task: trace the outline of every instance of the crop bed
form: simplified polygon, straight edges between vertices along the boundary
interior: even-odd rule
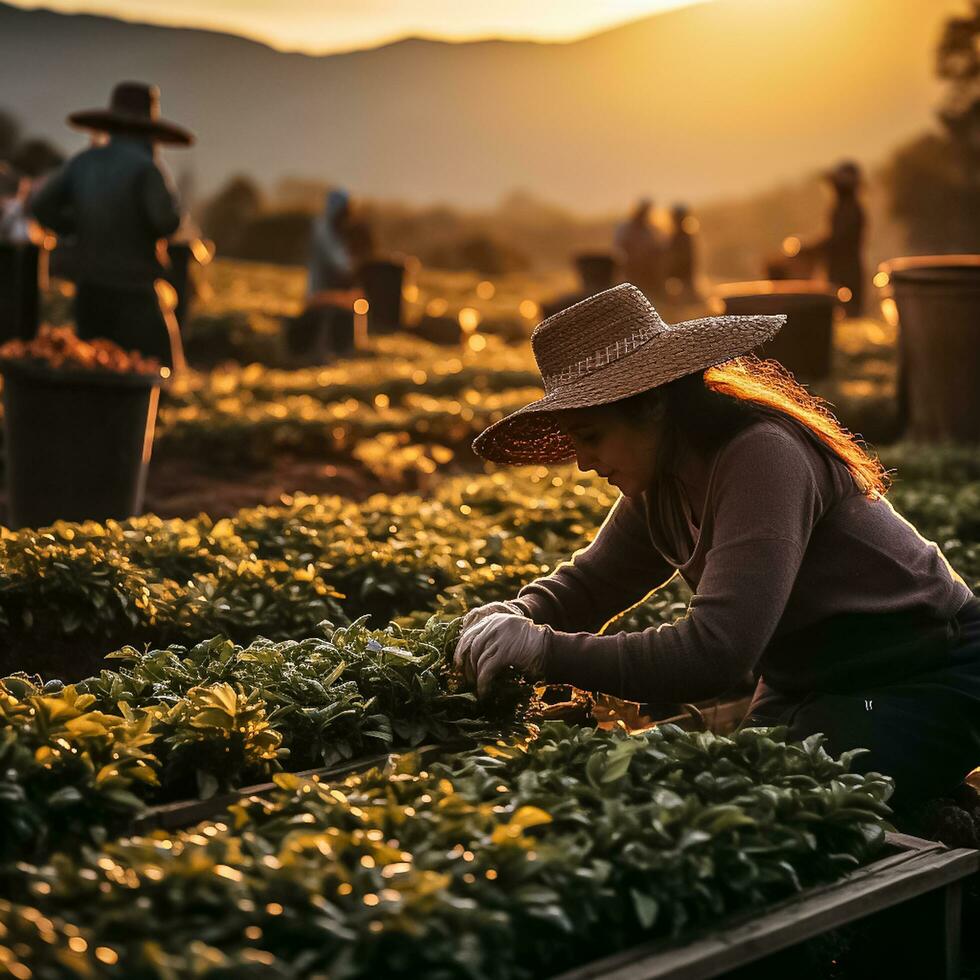
[[[850,760],[828,760],[817,742],[785,747],[778,732],[744,732],[730,739],[661,727],[642,737],[542,725],[534,691],[514,679],[490,705],[457,686],[449,668],[460,613],[471,604],[512,595],[524,581],[551,568],[589,537],[614,499],[606,486],[563,469],[447,479],[432,498],[376,496],[359,505],[336,498],[303,498],[221,520],[161,521],[155,518],[4,533],[0,603],[9,668],[84,679],[73,685],[14,675],[0,684],[0,826],[5,965],[38,976],[366,976],[385,963],[391,976],[418,976],[437,960],[461,964],[441,976],[518,977],[573,966],[645,938],[718,921],[732,909],[761,905],[874,858],[887,820],[888,781],[845,774]],[[979,466],[971,449],[896,446],[885,457],[899,472],[891,499],[977,587]],[[151,806],[188,797],[205,798],[272,777],[280,791],[264,801],[250,798],[193,832],[121,837]],[[490,747],[427,764],[324,784],[288,773],[461,738],[486,740]],[[619,623],[628,628],[676,618],[687,596],[674,582]],[[531,952],[517,965],[499,951],[518,941]],[[662,764],[663,738],[674,755],[659,777],[647,770]],[[623,831],[594,836],[604,819]],[[544,958],[560,939],[566,958]],[[762,744],[779,764],[759,765]]]
[[[890,780],[850,772],[852,756],[828,757],[819,736],[789,745],[781,729],[742,730],[727,736],[662,725],[629,734],[623,723],[578,727],[548,720],[547,693],[510,675],[490,700],[480,701],[450,669],[462,613],[476,604],[509,597],[589,541],[616,498],[606,484],[565,467],[496,471],[473,458],[468,443],[481,427],[539,394],[530,351],[488,337],[482,351],[437,349],[413,339],[383,338],[345,364],[290,372],[256,364],[187,375],[168,390],[160,414],[154,465],[175,466],[189,460],[246,474],[284,457],[357,467],[382,487],[426,486],[428,493],[377,493],[357,500],[288,492],[276,505],[182,519],[153,517],[0,532],[0,967],[16,978],[432,977],[436,980],[516,980],[553,975],[637,943],[691,934],[839,877],[881,855],[889,817]],[[888,498],[976,589],[980,584],[980,460],[973,448],[898,445],[882,452],[896,479]],[[891,368],[887,335],[869,354],[865,324],[841,335],[837,391],[855,407],[885,404]],[[253,318],[260,349],[276,316],[295,311],[296,282],[273,309],[276,273],[254,288],[231,266],[217,270],[225,292],[201,316]],[[676,578],[609,628],[639,629],[673,620],[686,610],[689,592]],[[213,807],[213,817],[190,829],[148,831],[156,814],[183,801]],[[472,304],[463,280],[442,284],[456,306]],[[340,768],[350,775],[300,776],[306,770]],[[430,289],[411,301],[423,306],[438,297]]]
[[[47,529],[1,532],[0,554],[0,664],[5,671],[23,669],[53,677],[78,679],[97,668],[101,656],[123,645],[192,645],[220,633],[242,644],[261,636],[277,640],[306,638],[324,620],[343,625],[366,615],[376,628],[394,620],[420,627],[431,614],[458,615],[478,603],[512,597],[524,583],[551,569],[589,539],[615,499],[607,484],[563,468],[526,470],[442,481],[428,501],[413,495],[376,495],[359,504],[334,497],[297,497],[277,507],[246,510],[229,519],[163,520],[150,516],[106,524],[58,525]],[[952,564],[975,590],[980,584],[980,463],[971,449],[896,446],[883,456],[898,472],[889,499],[927,537],[938,542]],[[632,628],[668,621],[682,612],[688,593],[677,578],[631,613],[623,624]]]
[[[883,778],[850,774],[848,759],[830,759],[817,738],[787,745],[778,730],[746,730],[731,738],[687,733],[669,725],[635,737],[549,724],[530,742],[499,742],[419,768],[410,754],[334,785],[287,775],[276,777],[278,793],[233,805],[220,820],[171,836],[132,837],[20,865],[3,883],[8,959],[40,977],[83,976],[264,976],[528,978],[545,975],[646,938],[719,921],[727,912],[766,904],[813,883],[832,879],[881,853],[890,783]]]

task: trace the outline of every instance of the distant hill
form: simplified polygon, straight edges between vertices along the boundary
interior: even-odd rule
[[[201,193],[208,193],[232,173],[245,171],[269,186],[285,176],[325,177],[375,197],[485,205],[517,186],[582,212],[621,208],[640,193],[696,203],[762,189],[849,155],[870,163],[930,123],[938,91],[932,79],[932,54],[944,16],[967,8],[965,0],[718,0],[650,17],[573,43],[552,45],[517,42],[446,43],[410,39],[367,51],[319,57],[282,53],[243,38],[210,32],[133,24],[102,17],[31,11],[0,4],[0,105],[15,112],[29,130],[74,150],[85,142],[62,123],[70,110],[105,104],[113,83],[126,77],[154,81],[162,87],[164,113],[198,132],[198,147],[169,157],[173,170],[194,169]]]

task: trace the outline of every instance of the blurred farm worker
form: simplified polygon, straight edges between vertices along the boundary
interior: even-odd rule
[[[28,139],[20,144],[10,159],[10,163],[16,172],[30,185],[39,186],[47,176],[63,165],[65,159],[60,150],[44,139]]]
[[[835,192],[835,201],[830,214],[829,231],[824,238],[804,247],[801,254],[815,258],[824,266],[829,281],[850,291],[850,297],[842,302],[848,316],[860,316],[864,309],[862,248],[866,221],[863,207],[858,197],[862,177],[858,165],[851,161],[845,161],[823,175]]]
[[[30,139],[19,146],[8,163],[0,163],[5,175],[0,180],[8,191],[0,195],[4,200],[0,210],[0,240],[14,244],[41,243],[45,234],[29,212],[28,203],[31,193],[42,185],[47,176],[64,162],[64,158],[57,149],[44,139]]]
[[[663,233],[651,220],[653,201],[644,197],[637,204],[629,218],[616,227],[613,244],[619,255],[621,268],[624,278],[635,284],[650,298],[657,298],[663,292],[667,241]]]
[[[97,142],[72,158],[32,196],[30,204],[36,219],[59,235],[75,237],[76,329],[81,338],[107,337],[122,346],[159,359],[163,365],[182,367],[183,356],[173,311],[162,307],[155,284],[164,278],[165,239],[178,229],[181,214],[172,186],[156,158],[156,144],[187,146],[194,140],[188,131],[159,117],[159,90],[147,84],[127,82],[115,86],[109,108],[77,112],[68,117],[70,124],[109,135],[108,141]]]
[[[525,585],[514,599],[469,611],[455,659],[484,694],[508,664],[535,678],[643,702],[697,702],[756,685],[749,723],[788,725],[793,738],[826,732],[833,752],[867,747],[857,765],[894,776],[901,805],[951,790],[980,760],[980,602],[934,544],[894,511],[885,495],[887,474],[821,403],[777,364],[749,355],[783,326],[784,316],[718,316],[667,325],[639,290],[626,282],[543,320],[531,338],[546,395],[487,428],[473,443],[476,453],[499,464],[546,464],[575,460],[582,471],[595,471],[622,492],[592,542],[547,576]],[[605,624],[680,574],[694,594],[685,618],[640,632],[600,635]]]
[[[350,200],[346,191],[333,189],[327,194],[323,212],[313,222],[309,266],[308,293],[312,296],[324,291],[346,289],[351,286],[353,278],[353,264],[347,236],[350,216]]]
[[[698,224],[697,219],[691,216],[686,205],[676,203],[671,211],[673,223],[672,233],[667,247],[666,268],[666,292],[673,298],[693,298],[695,294],[694,283],[695,269],[694,240]]]
[[[29,240],[26,218],[23,213],[22,201],[19,196],[20,182],[18,175],[7,163],[0,161],[0,243],[18,244]]]

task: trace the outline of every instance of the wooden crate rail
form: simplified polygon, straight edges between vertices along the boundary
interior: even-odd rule
[[[682,945],[658,940],[562,973],[556,980],[707,980],[872,914],[928,895],[931,899],[929,913],[922,921],[919,937],[929,966],[913,975],[931,980],[959,980],[961,889],[963,879],[980,870],[980,851],[965,848],[951,849],[942,844],[900,834],[887,835],[893,853],[851,873],[836,882],[809,889],[766,910],[726,920],[724,927]]]

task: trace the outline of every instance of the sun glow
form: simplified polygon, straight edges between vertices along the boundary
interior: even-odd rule
[[[460,4],[455,0],[415,0],[411,5],[395,0],[361,0],[331,4],[312,4],[305,0],[180,0],[46,0],[42,3],[13,0],[16,5],[27,8],[42,7],[60,12],[102,14],[132,21],[223,31],[244,36],[277,48],[319,54],[374,47],[410,36],[460,42],[497,38],[543,42],[565,42],[661,11],[700,3],[708,0],[580,0],[575,4],[562,0],[539,0],[531,5],[524,0],[497,0],[483,4]]]

